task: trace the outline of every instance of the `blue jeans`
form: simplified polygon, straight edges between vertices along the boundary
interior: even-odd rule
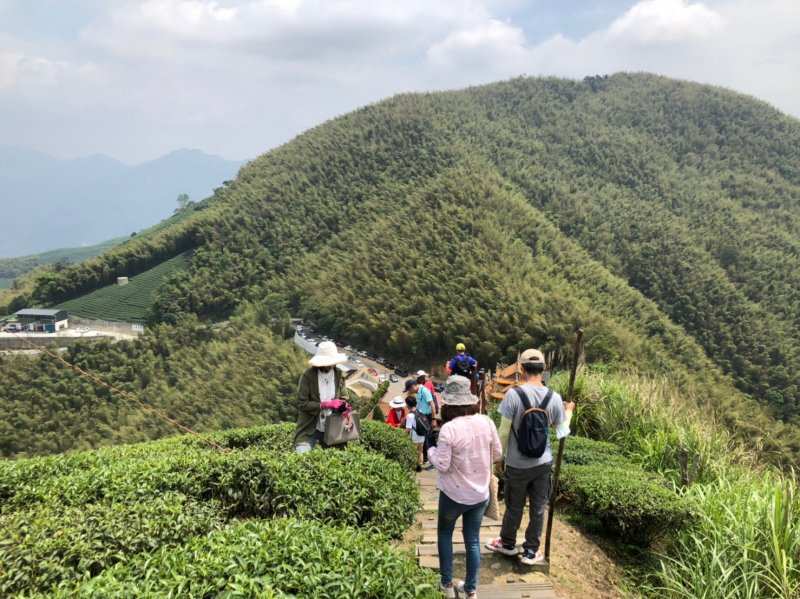
[[[488,504],[488,500],[474,505],[467,505],[456,502],[440,491],[439,497],[437,530],[441,583],[446,586],[452,583],[453,557],[453,550],[452,541],[455,524],[458,517],[462,515],[463,535],[466,552],[466,566],[465,591],[468,593],[476,590],[480,561],[480,527],[483,516]]]

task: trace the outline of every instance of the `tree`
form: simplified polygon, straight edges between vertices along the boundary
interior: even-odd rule
[[[178,194],[177,201],[178,207],[175,212],[181,212],[185,210],[191,203],[189,195],[185,193]]]

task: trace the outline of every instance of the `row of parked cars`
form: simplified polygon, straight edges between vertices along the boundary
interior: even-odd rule
[[[365,365],[362,359],[369,359],[380,364],[389,370],[394,372],[388,378],[394,383],[399,382],[399,377],[408,377],[409,373],[407,369],[398,366],[390,362],[386,359],[373,353],[355,348],[350,345],[345,345],[342,349],[347,355],[350,362],[359,366]],[[318,346],[320,342],[329,341],[333,341],[340,345],[336,340],[326,336],[318,336],[310,326],[299,324],[295,327],[298,334],[308,341]]]

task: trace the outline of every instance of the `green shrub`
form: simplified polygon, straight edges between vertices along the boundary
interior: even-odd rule
[[[293,447],[294,424],[282,423],[226,431],[194,437],[185,437],[183,442],[192,447],[201,448],[208,448],[207,440],[211,440],[225,448],[236,449],[256,448],[260,450],[268,450],[278,453],[291,452]],[[414,447],[406,433],[388,426],[385,423],[361,419],[361,443],[366,449],[378,453],[410,470],[416,466],[416,456]]]
[[[394,428],[382,422],[365,420],[361,422],[362,428],[361,442],[366,449],[380,454],[398,463],[407,470],[413,470],[417,465],[416,449],[410,439],[409,435],[403,430]]]
[[[123,451],[116,461],[99,460],[96,466],[76,469],[48,478],[34,478],[33,482],[22,485],[6,500],[5,509],[22,509],[37,503],[54,505],[77,506],[95,503],[148,501],[165,493],[178,492],[201,501],[218,500],[231,516],[301,515],[305,517],[374,528],[397,537],[412,523],[418,502],[418,490],[406,468],[362,447],[354,446],[345,451],[314,451],[308,454],[280,453],[258,447],[226,453],[184,445],[179,451],[148,455],[136,449],[132,457],[125,459]],[[16,463],[25,472],[25,460]],[[376,442],[386,440],[383,436],[374,435]],[[386,441],[388,451],[392,450],[390,441]]]
[[[596,464],[634,465],[622,453],[621,449],[615,444],[601,441],[597,441],[579,436],[569,436],[566,441],[563,459],[565,464],[585,465]],[[558,442],[553,438],[553,448]]]
[[[40,504],[25,510],[0,516],[0,597],[24,591],[44,591],[61,582],[93,577],[114,563],[128,560],[138,553],[181,544],[190,537],[205,533],[221,525],[222,518],[217,504],[196,502],[181,495],[170,494],[131,504],[113,504],[101,503],[75,507]]]
[[[63,585],[57,597],[234,597],[298,597],[323,599],[354,598],[431,599],[440,597],[434,575],[419,568],[411,557],[392,549],[382,540],[364,532],[346,528],[338,528],[290,519],[278,519],[272,521],[244,523],[191,541],[181,549],[160,549],[129,564],[121,564],[78,586]]]
[[[561,498],[565,500],[575,509],[585,514],[598,518],[607,532],[618,536],[624,541],[645,546],[666,532],[678,530],[690,521],[691,513],[687,503],[673,491],[666,487],[663,479],[643,471],[636,466],[610,465],[601,463],[588,465],[566,465],[562,470],[559,489]]]

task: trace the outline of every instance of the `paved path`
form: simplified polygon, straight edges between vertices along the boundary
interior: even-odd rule
[[[510,559],[493,553],[483,546],[486,541],[499,535],[500,521],[484,518],[481,525],[481,578],[478,588],[479,599],[557,599],[552,585],[544,574],[550,569],[547,565],[539,567],[525,567]],[[421,566],[433,569],[439,569],[436,533],[436,515],[438,496],[436,485],[436,473],[432,471],[424,471],[416,476],[421,491],[422,507],[416,518],[419,531],[416,553]],[[457,523],[454,538],[455,571],[457,576],[463,577],[465,551],[463,542],[458,542],[460,538],[460,524]]]

